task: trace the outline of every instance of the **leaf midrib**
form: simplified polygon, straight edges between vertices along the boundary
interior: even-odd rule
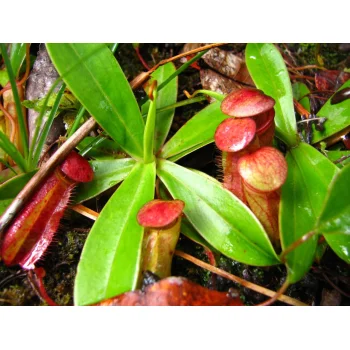
[[[103,293],[106,297],[106,293],[110,283],[112,271],[112,267],[114,266],[116,255],[121,238],[128,221],[129,216],[134,207],[136,200],[137,202],[139,191],[140,193],[141,184],[143,184],[143,180],[142,182],[141,179],[143,179],[145,172],[144,173],[145,168],[143,166],[141,177],[140,175],[140,181],[136,191],[134,194],[132,201],[128,204],[128,209],[125,213],[125,219],[119,227],[120,227],[119,232],[121,232],[116,242],[113,257],[111,260],[110,268],[108,269],[109,273],[108,274],[106,286]],[[136,172],[136,168],[132,170]]]
[[[107,101],[112,109],[114,113],[117,117],[120,123],[123,125],[128,137],[132,139],[138,150],[140,150],[140,151],[142,155],[142,147],[138,142],[133,133],[129,130],[125,121],[121,116],[108,96],[104,91],[102,87],[98,81],[94,76],[87,66],[84,59],[85,57],[80,55],[76,49],[74,48],[73,44],[68,44],[68,45],[73,51],[79,59],[81,61],[82,65],[92,79],[95,83],[98,88],[98,89],[102,95]],[[132,153],[127,150],[125,150],[129,153]],[[68,82],[67,83],[67,85],[71,85]],[[118,140],[114,140],[117,142],[118,144]],[[142,158],[142,156],[138,155],[139,156]]]

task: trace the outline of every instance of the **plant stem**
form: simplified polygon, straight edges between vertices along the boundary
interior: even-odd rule
[[[36,144],[33,157],[32,158],[31,165],[35,167],[36,167],[40,157],[45,141],[46,140],[49,133],[60,103],[66,86],[64,82],[58,92],[53,106],[52,107],[50,114],[40,135]]]
[[[144,135],[144,163],[146,164],[154,161],[154,156],[153,152],[154,146],[154,134],[156,115],[156,110],[157,88],[157,81],[154,81],[150,89],[152,95],[145,128]]]
[[[30,155],[34,155],[34,153],[36,146],[38,142],[38,138],[44,115],[46,111],[47,105],[50,97],[56,87],[61,80],[61,78],[58,78],[52,85],[50,89],[46,95],[44,102],[39,115],[36,122],[36,126],[30,147],[29,152]],[[32,168],[36,166],[37,165],[33,162],[34,158],[33,156],[29,161],[29,167]]]
[[[198,94],[203,94],[212,97],[221,102],[222,102],[225,97],[225,96],[221,94],[210,90],[200,89],[201,90],[197,90],[191,95],[186,91],[185,93],[188,98],[192,98]]]
[[[25,160],[22,155],[15,146],[8,138],[4,133],[0,131],[0,148],[4,150],[15,162],[22,171],[25,172],[29,169],[27,169],[27,164]]]
[[[81,106],[76,117],[75,118],[74,122],[71,128],[68,133],[68,138],[77,130],[80,124],[82,118],[86,110],[83,106]]]
[[[0,45],[1,51],[7,70],[11,86],[13,93],[14,100],[17,113],[20,132],[21,140],[23,147],[23,154],[25,159],[27,159],[29,154],[27,128],[25,120],[22,112],[22,108],[19,96],[15,78],[9,58],[7,52],[5,44],[1,43]]]
[[[294,250],[299,246],[310,239],[311,238],[319,232],[315,231],[312,231],[305,234],[297,240],[295,241],[289,246],[285,249],[283,251],[280,256],[280,259],[282,263],[285,263],[286,261],[286,257],[290,252]]]

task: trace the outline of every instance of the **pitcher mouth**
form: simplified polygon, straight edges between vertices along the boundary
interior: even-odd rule
[[[257,127],[256,131],[256,134],[259,135],[263,134],[274,122],[275,111],[276,110],[272,109],[268,111],[253,117],[250,118],[253,118],[256,122]]]

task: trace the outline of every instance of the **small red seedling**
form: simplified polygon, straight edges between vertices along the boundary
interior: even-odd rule
[[[171,275],[171,265],[173,256],[180,232],[182,212],[185,204],[180,200],[164,201],[166,200],[154,200],[145,204],[140,210],[137,217],[138,223],[142,226],[146,228],[143,240],[142,251],[142,265],[141,272],[149,271],[155,274],[161,278],[167,277]]]
[[[88,161],[74,151],[72,151],[65,160],[44,182],[42,186],[33,196],[12,222],[11,226],[6,231],[1,247],[1,255],[2,259],[7,266],[20,265],[23,269],[30,270],[35,269],[35,263],[41,258],[52,241],[53,237],[57,230],[61,219],[68,204],[71,196],[72,191],[78,182],[90,182],[93,178],[93,171]]]

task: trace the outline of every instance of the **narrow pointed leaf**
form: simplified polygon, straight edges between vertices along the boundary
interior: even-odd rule
[[[169,161],[175,162],[180,159],[189,154],[213,142],[212,140],[207,140],[203,142],[195,145],[194,147],[186,149],[186,150],[173,156],[168,158]]]
[[[80,203],[94,197],[112,187],[116,185],[125,179],[133,168],[135,164],[135,160],[131,158],[127,158],[123,159],[103,160],[90,161],[90,163],[94,171],[94,177],[92,181],[88,183],[79,184],[76,190],[75,202]]]
[[[91,148],[88,152],[84,154],[84,156],[91,157],[99,160],[104,159],[110,159],[123,158],[123,153],[121,149],[116,142],[110,139],[104,139],[96,145]],[[97,137],[86,137],[81,141],[77,147],[78,150],[81,151],[95,142],[98,142]]]
[[[37,171],[31,171],[33,172],[18,175],[12,178],[4,183],[0,186],[0,216],[11,203],[13,200],[22,189],[33,176],[36,172]]]
[[[325,131],[320,131],[314,130],[313,135],[312,143],[316,143],[321,141],[344,129],[349,127],[350,123],[350,99],[347,99],[337,104],[331,105],[331,97],[319,111],[317,114],[318,117],[323,117],[328,118],[324,124]],[[350,87],[350,80],[347,80],[338,90]]]
[[[222,185],[214,179],[202,173],[192,171],[165,160],[161,160],[158,164],[158,175],[169,191],[174,198],[183,200],[186,204],[184,210],[185,215],[189,221],[194,227],[212,246],[223,254],[235,260],[248,264],[258,266],[264,266],[278,264],[279,260],[274,251],[266,233],[261,225],[249,209],[231,193],[222,187]]]
[[[75,305],[82,305],[92,304],[136,288],[139,275],[143,229],[137,222],[136,217],[139,210],[145,203],[153,199],[155,179],[155,163],[136,164],[132,171],[105,206],[91,230],[84,247],[78,267],[74,293]]]
[[[305,234],[312,231],[321,212],[322,208],[322,204],[327,193],[327,190],[332,179],[339,169],[318,151],[309,145],[301,142],[299,146],[289,151],[286,158],[288,165],[288,176],[286,182],[282,187],[282,191],[280,209],[280,229],[282,248],[285,249]],[[288,254],[287,258],[288,278],[291,283],[294,283],[301,279],[309,269],[313,261],[315,255],[317,244],[317,235],[313,237]]]
[[[144,163],[148,163],[153,162],[155,158],[154,155],[154,142],[155,132],[156,114],[157,90],[156,84],[153,89],[153,99],[150,103],[144,132],[143,153],[144,154],[143,159]]]
[[[4,133],[0,131],[0,149],[1,149],[9,155],[15,162],[21,170],[25,172],[27,168],[27,165],[22,155],[17,149],[15,146]]]
[[[69,88],[83,105],[102,127],[121,147],[127,153],[136,158],[141,159],[143,155],[142,149],[144,125],[135,97],[124,74],[107,45],[101,44],[47,44],[47,48],[54,65]]]
[[[181,233],[191,240],[213,251],[217,252],[198,232],[188,220],[186,217],[182,217],[181,224]],[[173,199],[170,195],[168,191],[166,189],[163,183],[160,183],[159,186],[160,197],[163,199],[171,200]]]
[[[10,55],[10,59],[13,71],[16,77],[17,77],[22,64],[25,58],[26,52],[26,44],[24,43],[13,43],[11,44]]]
[[[188,220],[184,217],[183,219],[182,217],[181,228],[181,233],[191,240],[204,247],[216,253],[218,253],[218,251],[213,247],[202,237]]]
[[[265,94],[275,99],[275,113],[276,135],[289,146],[295,146],[297,143],[297,130],[294,112],[292,87],[290,81],[289,74],[283,59],[277,48],[273,45],[260,43],[256,44],[248,43],[245,54],[247,67],[252,78],[257,87],[262,90]]]
[[[167,136],[170,129],[175,112],[175,108],[161,112],[156,114],[156,121],[154,137],[154,148],[156,154],[163,144]],[[158,95],[156,104],[158,109],[175,104],[177,99],[178,78],[176,77],[170,82],[162,89],[158,91]],[[173,63],[169,63],[165,65],[160,67],[156,71],[151,74],[151,78],[148,84],[152,84],[152,81],[157,80],[158,84],[158,87],[174,73],[176,69]],[[147,113],[149,107],[150,101],[148,101],[141,107],[142,114]]]
[[[349,202],[350,194],[350,188],[349,184],[350,174],[350,165],[347,165],[336,175],[329,189],[329,191],[325,201],[324,207],[318,221],[316,230],[320,233],[324,234],[326,241],[338,256],[348,263],[350,263],[350,200]]]
[[[194,150],[199,148],[214,141],[214,133],[219,124],[229,116],[222,113],[220,109],[220,102],[217,101],[203,109],[188,121],[164,146],[161,150],[159,157],[164,158],[168,158],[172,157],[178,159],[177,154],[183,156],[189,153],[189,150]]]

